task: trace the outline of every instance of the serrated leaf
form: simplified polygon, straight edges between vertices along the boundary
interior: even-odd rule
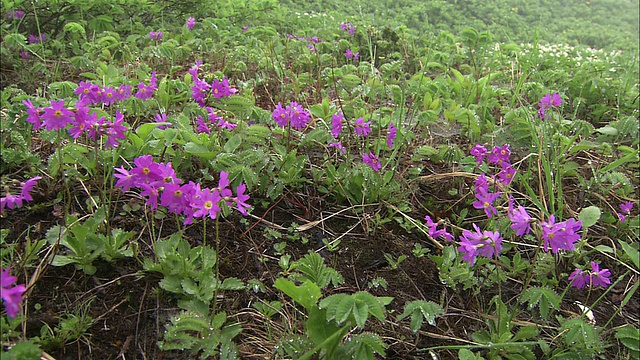
[[[601,209],[595,206],[590,206],[585,208],[580,212],[578,217],[582,224],[582,228],[587,228],[592,226],[599,220],[601,215]]]
[[[368,305],[364,302],[356,299],[353,306],[353,315],[357,325],[361,330],[364,326],[368,317],[369,311]]]
[[[335,320],[339,325],[343,323],[348,319],[354,308],[355,300],[352,296],[347,296],[340,301],[337,306],[335,316]]]

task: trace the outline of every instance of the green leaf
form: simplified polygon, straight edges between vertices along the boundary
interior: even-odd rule
[[[529,303],[529,307],[532,308],[537,305],[539,305],[539,310],[542,317],[546,319],[548,317],[550,310],[558,309],[560,305],[560,299],[559,295],[555,293],[552,289],[545,287],[531,287],[523,292],[521,297],[522,301]]]
[[[466,349],[460,349],[458,353],[458,356],[459,360],[476,360],[483,359],[479,354],[477,355],[470,350]]]
[[[219,288],[221,290],[241,290],[245,287],[244,283],[240,280],[236,278],[232,277],[233,278],[228,278],[223,281]]]
[[[617,129],[614,127],[607,125],[605,126],[594,130],[597,132],[604,135],[616,136],[619,133]]]
[[[405,311],[396,319],[399,321],[411,315],[411,328],[414,333],[418,331],[422,325],[423,317],[431,326],[435,326],[435,318],[445,313],[444,310],[440,305],[430,301],[413,301],[405,305]]]
[[[640,359],[640,329],[637,328],[631,325],[627,325],[620,328],[616,331],[615,337],[626,347],[633,359]]]
[[[369,311],[368,304],[360,300],[356,300],[354,303],[353,308],[353,315],[357,325],[360,329],[364,328],[364,326],[368,317]]]
[[[582,228],[587,228],[593,226],[599,219],[601,215],[601,209],[595,206],[590,206],[585,208],[580,212],[578,217],[582,224]]]
[[[340,325],[347,321],[353,310],[355,303],[355,299],[351,296],[346,296],[339,302],[336,308],[335,315],[335,321]]]
[[[227,141],[223,148],[224,151],[229,153],[233,153],[241,144],[242,143],[242,139],[240,135],[239,134],[235,134]]]
[[[621,240],[617,240],[620,244],[626,255],[630,257],[631,260],[636,267],[640,269],[640,252],[636,249],[632,247],[632,246]]]
[[[309,311],[313,308],[315,308],[318,301],[322,295],[319,287],[315,283],[308,281],[303,282],[300,286],[296,286],[293,282],[283,278],[278,278],[273,285],[275,287],[293,299],[297,303],[303,306]]]

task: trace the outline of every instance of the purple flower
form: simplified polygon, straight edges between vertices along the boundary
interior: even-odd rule
[[[276,123],[277,124],[281,127],[286,127],[289,122],[289,120],[288,111],[284,108],[283,108],[281,103],[279,102],[274,110],[272,114],[272,117]]]
[[[351,49],[347,49],[345,52],[345,55],[347,59],[351,59],[352,60],[357,61],[359,57],[359,52],[355,52],[355,54]]]
[[[117,99],[116,93],[114,89],[111,87],[104,87],[106,88],[102,89],[101,95],[101,99],[104,105],[110,105],[114,103]]]
[[[482,191],[478,191],[475,195],[478,200],[473,202],[474,208],[479,209],[484,209],[486,216],[490,218],[494,215],[497,215],[497,209],[493,206],[493,202],[500,196],[500,192],[495,193],[491,193]]]
[[[212,219],[216,219],[217,215],[221,210],[218,204],[221,199],[220,195],[217,190],[210,191],[212,190],[206,188],[198,194],[198,197],[192,201],[191,205],[194,210],[193,217],[204,217],[208,216]]]
[[[106,123],[105,133],[107,136],[107,145],[115,149],[119,144],[118,139],[126,139],[126,134],[125,134],[128,129],[123,125],[124,115],[119,112],[117,109],[115,119],[111,122]]]
[[[388,129],[388,133],[387,137],[386,142],[389,148],[392,149],[394,144],[394,141],[396,137],[397,133],[397,128],[395,127],[393,122],[390,122]]]
[[[632,210],[634,205],[631,201],[628,201],[620,205],[620,208],[624,214],[630,214]]]
[[[23,284],[12,286],[18,279],[14,276],[10,275],[10,268],[3,270],[0,267],[1,272],[0,277],[0,291],[2,299],[5,304],[5,308],[9,317],[15,318],[20,309],[19,305],[22,300],[22,295],[26,290],[26,286]]]
[[[20,52],[20,57],[23,59],[29,59],[30,57],[30,53],[28,51],[24,50],[23,50],[21,51]]]
[[[378,158],[371,152],[370,151],[367,155],[366,153],[362,155],[363,161],[366,164],[370,166],[373,170],[377,172],[381,170],[382,166]]]
[[[149,33],[149,37],[153,40],[161,40],[163,36],[163,35],[162,31],[156,31],[158,32],[152,31]]]
[[[490,258],[498,255],[502,247],[502,239],[499,232],[486,231],[482,232],[476,224],[473,225],[475,232],[464,230],[462,236],[460,236],[460,247],[457,249],[462,253],[464,253],[462,259],[468,262],[472,266],[475,264],[475,258],[479,255]]]
[[[194,84],[191,88],[192,92],[192,97],[200,106],[205,107],[205,102],[206,96],[211,87],[207,82],[201,80],[196,77],[193,78]]]
[[[161,181],[162,179],[160,172],[160,168],[159,164],[155,163],[151,155],[144,155],[135,159],[133,163],[137,166],[131,170],[131,174],[135,176],[136,181],[135,186],[139,187],[142,184],[150,184],[156,181]]]
[[[33,199],[30,193],[32,192],[34,187],[37,185],[37,181],[43,177],[39,176],[36,176],[25,181],[22,187],[20,195],[24,201],[32,201]]]
[[[164,185],[164,188],[160,198],[160,205],[167,207],[169,211],[173,213],[180,214],[189,207],[189,203],[186,196],[192,186],[191,184],[187,184],[181,185],[174,183],[168,183]]]
[[[333,137],[337,139],[342,129],[342,125],[343,115],[340,111],[339,113],[332,115],[332,126],[331,133]]]
[[[195,18],[191,17],[189,17],[186,22],[186,26],[188,30],[192,30],[195,25],[196,21]]]
[[[23,199],[21,195],[13,195],[8,192],[6,192],[4,197],[0,197],[0,213],[4,212],[5,207],[9,209],[13,209],[17,207],[21,207],[22,205]]]
[[[249,29],[249,25],[247,25],[243,27],[243,32],[245,32]]]
[[[163,123],[167,122],[167,115],[164,113],[159,113],[154,116],[155,123]],[[170,124],[166,125],[160,125],[156,128],[163,130],[172,125]]]
[[[551,94],[546,94],[540,101],[538,105],[539,107],[538,113],[538,117],[543,121],[548,118],[546,112],[549,109],[561,105],[563,101],[559,94],[555,93]]]
[[[489,163],[495,163],[502,167],[504,167],[510,163],[510,158],[511,152],[509,148],[509,144],[506,144],[500,147],[496,145],[493,150],[488,155],[487,159]]]
[[[343,153],[341,154],[346,154],[346,150],[343,145],[339,142],[333,142],[329,144],[329,147],[336,147]]]
[[[556,107],[561,105],[563,101],[561,97],[558,93],[554,92],[553,94],[546,94],[540,101],[538,106],[548,108],[552,107]]]
[[[144,101],[153,97],[153,89],[142,82],[138,84],[138,90],[135,95],[135,97],[143,101]]]
[[[64,99],[59,101],[51,101],[51,107],[44,109],[44,113],[41,118],[46,129],[46,130],[53,131],[65,128],[71,121],[74,113],[64,107]]]
[[[548,222],[541,222],[544,250],[548,252],[550,247],[553,253],[557,253],[561,250],[573,251],[575,249],[574,244],[580,239],[580,235],[575,233],[581,229],[581,222],[573,219],[558,223],[555,223],[555,216],[551,215]]]
[[[116,89],[116,94],[117,100],[122,101],[126,100],[131,96],[131,92],[132,86],[127,84],[121,84],[117,90]]]
[[[234,199],[235,204],[237,209],[242,215],[246,216],[248,215],[247,208],[248,210],[251,206],[245,202],[251,197],[248,195],[244,194],[244,193],[246,189],[246,185],[244,184],[240,184],[236,189],[236,196]]]
[[[571,285],[579,289],[581,289],[588,285],[593,287],[594,286],[600,286],[604,288],[608,287],[611,282],[609,278],[611,274],[609,269],[604,269],[600,270],[599,264],[592,261],[590,264],[591,266],[591,271],[585,270],[584,271],[578,268],[575,269],[569,277],[568,280],[572,281]]]
[[[25,12],[21,10],[10,10],[7,12],[9,20],[10,19],[21,19],[25,16]]]
[[[478,176],[474,182],[474,186],[476,194],[477,193],[487,193],[489,189],[489,186],[488,181],[485,174],[483,173],[479,176]]]
[[[159,189],[152,184],[143,183],[138,185],[142,190],[140,193],[140,195],[147,198],[146,205],[150,206],[151,210],[157,209],[158,205]]]
[[[42,34],[39,36],[38,36],[34,34],[30,34],[28,39],[28,43],[31,44],[37,44],[42,43],[46,41],[46,34]]]
[[[311,119],[311,114],[300,105],[295,102],[291,102],[287,109],[289,113],[291,126],[297,130],[301,130],[305,128]]]
[[[425,218],[426,222],[426,225],[428,229],[428,234],[434,239],[436,239],[441,236],[445,238],[448,242],[453,240],[453,235],[449,233],[444,229],[437,230],[437,226],[441,223],[439,222],[433,222],[433,221],[430,216],[427,215]]]
[[[620,204],[620,208],[622,212],[623,213],[617,213],[619,219],[622,224],[626,221],[626,216],[630,214],[632,210],[634,204],[630,201]]]
[[[35,107],[30,100],[22,100],[23,104],[27,107],[27,114],[29,115],[26,119],[26,121],[32,124],[33,124],[33,130],[35,130],[43,126],[41,116],[41,110],[43,109],[37,108]]]
[[[122,190],[122,192],[125,192],[133,187],[137,186],[137,180],[134,174],[127,170],[122,166],[119,168],[115,168],[113,169],[119,173],[114,173],[114,177],[118,179],[114,187],[120,187]]]
[[[517,209],[514,210],[512,207],[512,200],[510,200],[509,203],[508,217],[512,223],[511,228],[516,231],[517,236],[523,236],[531,231],[530,227],[532,220],[531,215],[530,217],[525,208],[519,205]]]
[[[478,144],[477,144],[471,149],[470,154],[474,157],[475,161],[478,165],[478,166],[482,165],[485,156],[488,152],[488,151],[485,146]]]
[[[196,120],[197,127],[196,130],[199,133],[203,133],[210,134],[211,132],[211,130],[208,123],[201,117],[203,116],[199,116]]]
[[[509,185],[512,181],[516,171],[511,165],[507,163],[498,174],[498,180],[504,185]]]
[[[358,135],[366,137],[367,136],[371,133],[372,129],[370,127],[371,121],[367,122],[364,122],[364,118],[360,117],[356,120],[354,127],[355,133]]]
[[[223,80],[221,81],[214,80],[211,86],[211,90],[214,97],[215,98],[229,97],[237,92],[237,89],[231,88],[229,84],[228,78],[223,78]]]

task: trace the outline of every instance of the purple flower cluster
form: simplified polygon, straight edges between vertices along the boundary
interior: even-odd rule
[[[194,27],[196,23],[196,22],[195,18],[191,17],[189,17],[186,21],[186,27],[188,30],[192,30]]]
[[[560,95],[554,92],[553,94],[547,94],[542,98],[538,104],[539,108],[538,112],[538,116],[541,121],[544,121],[550,118],[550,115],[546,113],[551,108],[560,106],[563,101]]]
[[[103,136],[107,137],[106,142],[107,146],[114,148],[118,146],[120,139],[125,139],[125,133],[128,129],[123,124],[124,116],[116,109],[115,118],[111,121],[107,120],[103,117],[98,118],[96,111],[90,113],[87,103],[81,98],[76,104],[76,108],[71,110],[64,106],[64,100],[56,101],[51,101],[51,106],[44,108],[37,108],[32,104],[30,100],[22,100],[26,106],[28,116],[26,121],[33,124],[33,129],[44,128],[49,131],[55,131],[67,128],[70,135],[76,139],[83,134],[93,140],[97,140]]]
[[[40,34],[39,36],[34,34],[30,34],[28,38],[28,43],[31,44],[35,44],[44,43],[46,40],[46,34]]]
[[[25,12],[21,10],[10,10],[6,12],[9,19],[21,19],[25,16]]]
[[[20,309],[19,303],[22,301],[22,295],[26,290],[26,286],[23,284],[12,286],[18,279],[14,276],[10,275],[10,268],[4,269],[0,268],[0,289],[1,297],[5,304],[5,308],[9,317],[15,318]]]
[[[237,124],[230,123],[226,121],[221,117],[210,107],[204,107],[208,112],[208,122],[206,121],[200,115],[196,120],[197,129],[195,130],[199,133],[211,134],[212,126],[217,126],[215,127],[231,130],[235,129],[237,126]]]
[[[591,270],[584,270],[577,268],[569,276],[568,280],[572,281],[572,285],[579,289],[581,289],[588,285],[591,287],[600,286],[604,288],[608,287],[611,282],[609,278],[611,274],[609,269],[600,269],[600,265],[592,261],[590,264],[591,266]]]
[[[163,32],[161,31],[152,31],[149,33],[149,37],[153,40],[161,40],[163,37]]]
[[[355,35],[356,27],[349,23],[342,22],[340,25],[340,27],[342,31],[346,31],[352,36],[354,36]]]
[[[316,51],[315,44],[317,44],[324,41],[315,36],[308,38],[298,36],[291,34],[287,34],[287,38],[293,40],[295,40],[308,43],[306,45],[308,49],[314,52]]]
[[[299,104],[296,102],[290,102],[290,104],[283,108],[282,103],[279,102],[272,113],[272,117],[278,126],[283,128],[289,125],[295,129],[300,130],[304,129],[311,120],[311,114]]]
[[[133,188],[142,189],[140,195],[146,197],[146,203],[154,211],[159,205],[166,207],[170,212],[185,216],[184,225],[191,224],[194,218],[201,218],[208,217],[214,220],[221,211],[220,207],[223,203],[230,207],[234,206],[243,215],[248,215],[247,210],[251,206],[245,202],[250,198],[246,193],[246,184],[240,184],[236,189],[236,197],[229,187],[228,172],[221,172],[217,188],[203,188],[200,184],[192,182],[185,184],[176,174],[170,163],[156,163],[151,155],[145,155],[134,159],[135,168],[127,170],[123,167],[115,168],[117,173],[113,175],[118,179],[115,186],[121,188],[123,192]]]
[[[509,185],[512,181],[516,171],[510,164],[510,158],[511,152],[508,144],[501,146],[495,146],[490,153],[484,145],[477,144],[470,150],[470,154],[474,157],[478,167],[482,165],[486,160],[488,164],[493,164],[498,165],[499,170],[496,176],[492,175],[493,180],[505,185]],[[475,196],[477,200],[473,204],[474,208],[484,210],[488,218],[497,215],[497,211],[493,204],[496,199],[500,197],[500,191],[493,193],[489,191],[489,183],[484,172],[475,180]]]
[[[626,202],[619,205],[622,212],[621,213],[617,213],[619,219],[622,224],[626,221],[626,217],[631,214],[634,205],[630,200]]]
[[[445,238],[448,242],[453,241],[454,238],[452,234],[451,234],[445,229],[439,229],[438,231],[437,227],[442,223],[441,221],[435,222],[434,222],[431,217],[427,215],[425,218],[427,229],[428,227],[428,234],[434,239],[436,239],[441,236]]]
[[[392,149],[394,145],[394,141],[397,135],[397,127],[395,127],[394,123],[392,122],[391,121],[388,127],[388,132],[386,142],[389,149]]]
[[[608,287],[611,283],[611,280],[609,278],[611,275],[611,271],[608,269],[604,269],[600,270],[600,264],[592,261],[591,264],[591,271],[577,268],[569,275],[569,281],[574,281],[570,284],[580,289],[588,285],[591,287],[596,286],[601,286],[604,288]]]
[[[28,180],[21,184],[22,187],[19,194],[15,195],[11,194],[8,189],[5,189],[5,196],[0,198],[0,214],[4,211],[5,207],[9,209],[13,209],[22,206],[24,202],[28,202],[33,200],[31,193],[37,182],[41,178],[39,175]]]
[[[237,92],[237,89],[231,87],[227,78],[223,78],[222,81],[214,80],[211,85],[205,81],[200,79],[198,73],[201,63],[200,61],[197,61],[194,67],[192,67],[188,72],[193,77],[194,84],[191,88],[192,92],[192,97],[196,102],[196,103],[202,107],[206,107],[206,102],[208,94],[212,94],[214,98],[230,97]]]
[[[359,58],[359,52],[355,52],[355,54],[351,49],[347,49],[345,52],[345,54],[346,58],[352,60],[357,61]]]
[[[477,256],[483,256],[488,258],[497,257],[502,247],[502,239],[499,232],[483,231],[475,224],[473,224],[475,231],[475,233],[465,229],[460,237],[459,236],[460,241],[458,250],[465,255],[461,258],[466,261],[472,266],[475,264],[475,260]]]

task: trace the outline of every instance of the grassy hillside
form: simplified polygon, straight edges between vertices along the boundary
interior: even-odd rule
[[[282,0],[279,2],[294,11],[305,12],[315,11],[343,17],[352,16],[372,25],[406,26],[416,34],[438,33],[441,29],[458,35],[464,28],[472,27],[479,31],[490,31],[497,41],[532,42],[537,40],[550,43],[566,43],[574,46],[580,44],[600,49],[637,51],[639,36],[639,1],[599,0],[590,1],[578,0],[559,1],[551,0],[435,0],[431,1],[399,0],[362,1],[319,0],[302,2],[291,0]]]

